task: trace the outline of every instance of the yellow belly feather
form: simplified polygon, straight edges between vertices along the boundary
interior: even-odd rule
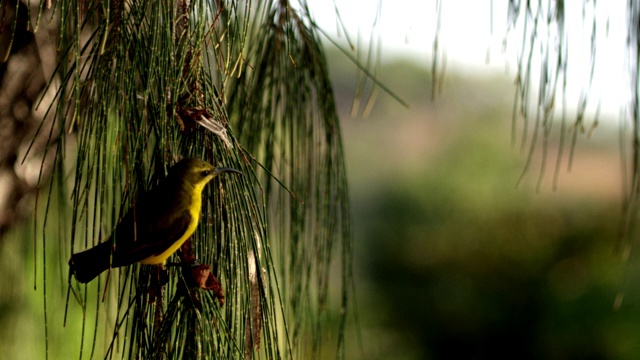
[[[201,207],[201,194],[203,189],[207,182],[204,181],[195,185],[191,201],[191,205],[189,209],[191,216],[191,220],[183,236],[173,243],[168,249],[161,253],[156,255],[153,255],[141,261],[142,264],[149,264],[153,265],[164,264],[169,257],[182,246],[182,245],[195,231],[199,222]]]

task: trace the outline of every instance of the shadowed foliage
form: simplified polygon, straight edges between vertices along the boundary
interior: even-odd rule
[[[303,7],[286,2],[122,1],[100,2],[73,1],[30,4],[2,2],[4,24],[3,43],[11,56],[34,44],[28,39],[39,26],[50,26],[57,62],[37,90],[55,95],[41,101],[30,99],[51,121],[37,122],[36,133],[53,156],[45,163],[58,183],[44,194],[45,228],[56,200],[71,198],[70,206],[60,216],[71,225],[44,235],[42,247],[52,240],[65,242],[66,251],[56,260],[66,263],[67,256],[105,240],[142,192],[152,188],[181,157],[197,157],[215,165],[240,169],[244,175],[233,179],[215,178],[204,192],[201,224],[190,242],[172,258],[181,266],[168,268],[168,283],[158,286],[159,276],[156,267],[137,265],[109,270],[85,287],[69,278],[68,312],[83,311],[81,354],[130,358],[300,358],[328,351],[335,356],[343,353],[343,335],[351,288],[351,252],[346,183],[339,125],[321,46]],[[331,314],[343,313],[339,322],[326,322]],[[49,287],[46,272],[41,287]],[[22,161],[14,156],[6,161]]]

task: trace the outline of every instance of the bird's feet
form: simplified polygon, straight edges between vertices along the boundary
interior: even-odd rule
[[[163,291],[163,287],[169,282],[169,276],[168,271],[163,265],[159,265],[155,268],[157,268],[157,272],[151,276],[151,280],[150,285],[147,291],[149,295],[149,302],[154,302],[157,297],[162,296]]]

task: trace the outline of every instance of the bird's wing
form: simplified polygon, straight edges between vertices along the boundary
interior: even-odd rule
[[[162,215],[148,208],[147,214],[142,215],[135,219],[129,213],[118,226],[116,230],[116,245],[113,258],[113,262],[114,266],[120,266],[132,264],[143,260],[151,256],[159,254],[167,249],[184,235],[191,222],[191,215],[187,209],[176,213],[174,208]],[[165,221],[158,221],[159,217]],[[118,238],[124,239],[118,242]]]

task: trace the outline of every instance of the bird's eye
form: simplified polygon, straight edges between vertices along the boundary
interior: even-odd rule
[[[213,172],[210,170],[203,170],[201,173],[202,177],[206,177],[210,175]]]

